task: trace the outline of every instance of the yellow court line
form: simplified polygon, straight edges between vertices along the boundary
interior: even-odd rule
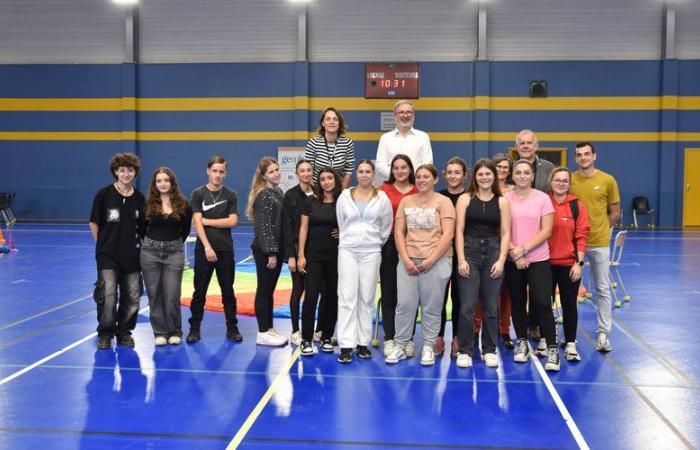
[[[143,132],[126,131],[108,132],[86,132],[0,131],[0,141],[115,141],[164,142],[173,141],[177,142],[190,141],[196,142],[219,141],[306,141],[315,133],[301,130],[295,131],[271,131],[193,132],[169,132],[165,131]],[[608,132],[583,131],[579,132],[538,132],[538,140],[543,141],[580,141],[585,140],[615,142],[700,142],[700,132]],[[485,142],[513,142],[517,130],[505,132],[477,131],[473,132],[429,132],[432,142],[466,142],[470,141]],[[377,142],[383,132],[350,132],[347,136],[358,142]]]
[[[257,419],[264,408],[270,400],[277,390],[284,377],[288,376],[290,370],[293,365],[300,356],[301,347],[299,346],[294,352],[287,363],[275,378],[267,390],[238,431],[226,448],[228,450],[232,450],[237,448],[245,437],[248,432]]]
[[[282,111],[299,110],[320,111],[330,105],[342,111],[392,111],[395,99],[367,99],[360,97],[324,97],[290,96],[286,97],[217,97],[141,98],[128,97],[118,98],[0,98],[0,111],[15,112],[103,112],[136,111],[148,112],[161,111]],[[413,100],[418,111],[464,111],[480,110],[503,111],[581,111],[600,110],[615,111],[632,110],[647,111],[670,110],[700,110],[700,96],[607,96],[584,97],[574,96],[541,98],[485,96],[465,97],[425,97]]]

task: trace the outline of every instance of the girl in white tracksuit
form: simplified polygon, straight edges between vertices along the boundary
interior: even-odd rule
[[[337,334],[341,352],[338,359],[342,364],[352,362],[352,350],[356,348],[359,358],[371,358],[372,354],[369,349],[372,329],[372,307],[374,300],[381,259],[381,248],[389,237],[393,224],[393,211],[389,200],[385,193],[375,188],[372,184],[375,173],[374,164],[368,160],[361,160],[357,167],[357,175],[358,185],[342,192],[336,204],[336,212],[339,231],[338,278],[338,317]]]

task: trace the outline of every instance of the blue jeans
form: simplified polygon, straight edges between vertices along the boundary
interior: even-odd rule
[[[102,284],[102,295],[96,298],[98,327],[97,331],[99,336],[111,337],[115,335],[119,338],[130,334],[136,325],[140,297],[142,293],[142,284],[140,272],[127,273],[111,270],[98,270],[98,283]]]
[[[503,274],[493,280],[490,276],[491,268],[498,259],[500,254],[500,238],[496,237],[484,239],[465,237],[465,256],[470,268],[470,278],[465,278],[458,275],[460,296],[459,325],[458,329],[460,353],[465,353],[471,356],[474,345],[474,335],[473,330],[474,316],[477,300],[481,300],[483,312],[482,341],[482,350],[483,354],[496,352],[498,328],[498,310]]]
[[[150,315],[150,320],[155,336],[182,336],[181,307],[180,308],[182,278],[185,260],[183,242],[179,240],[166,242],[162,241],[155,241],[146,237],[141,248],[140,259],[145,287],[149,299]]]

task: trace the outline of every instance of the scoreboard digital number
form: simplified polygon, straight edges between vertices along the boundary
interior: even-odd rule
[[[385,99],[389,98],[402,99],[415,99],[419,98],[419,63],[367,63],[365,66],[365,98],[372,99]]]

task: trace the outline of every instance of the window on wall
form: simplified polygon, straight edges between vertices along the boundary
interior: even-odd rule
[[[549,148],[538,148],[537,153],[538,157],[549,161],[553,163],[555,167],[567,167],[567,147],[551,147]],[[518,153],[515,147],[508,147],[508,153],[512,160],[515,161],[519,159]]]

